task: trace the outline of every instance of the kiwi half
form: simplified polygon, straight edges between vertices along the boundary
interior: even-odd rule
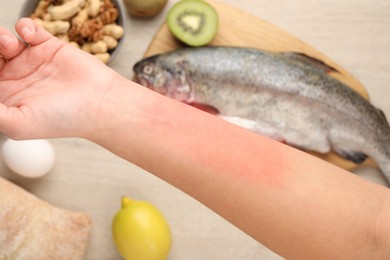
[[[169,11],[166,19],[168,27],[172,34],[181,41],[190,46],[194,46],[194,47],[206,45],[211,42],[217,33],[218,25],[218,16],[216,10],[210,5],[204,1],[200,0],[183,0],[176,3]]]

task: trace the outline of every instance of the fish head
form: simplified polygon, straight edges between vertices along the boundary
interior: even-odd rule
[[[187,78],[183,62],[181,62],[176,59],[171,59],[163,55],[156,55],[141,60],[134,65],[133,69],[138,82],[142,85],[154,91],[177,100],[188,103],[192,101],[191,87]]]

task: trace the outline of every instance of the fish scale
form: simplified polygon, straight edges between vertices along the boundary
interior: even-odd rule
[[[356,163],[361,163],[368,156],[375,160],[390,184],[390,127],[383,113],[352,89],[328,74],[335,69],[320,61],[302,54],[289,52],[283,53],[270,52],[256,49],[233,47],[201,47],[199,48],[184,48],[146,58],[138,62],[134,67],[134,72],[142,85],[167,96],[186,103],[203,105],[215,108],[221,118],[240,126],[285,142],[301,149],[323,153],[333,150],[341,156]]]

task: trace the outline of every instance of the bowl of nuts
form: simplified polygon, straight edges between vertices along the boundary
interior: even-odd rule
[[[95,56],[107,64],[113,60],[118,53],[123,41],[125,30],[125,22],[126,16],[125,11],[120,0],[26,0],[21,10],[20,17],[30,17],[49,32],[60,39]]]

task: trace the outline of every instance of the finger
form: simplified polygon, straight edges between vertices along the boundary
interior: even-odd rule
[[[50,33],[45,30],[34,21],[28,18],[21,18],[16,24],[15,28],[17,32],[23,40],[31,46],[38,45],[48,40],[53,37]]]
[[[17,39],[15,35],[13,35],[10,31],[3,27],[0,27],[0,55],[5,61],[9,61],[10,60],[19,54],[26,46],[21,41]]]

